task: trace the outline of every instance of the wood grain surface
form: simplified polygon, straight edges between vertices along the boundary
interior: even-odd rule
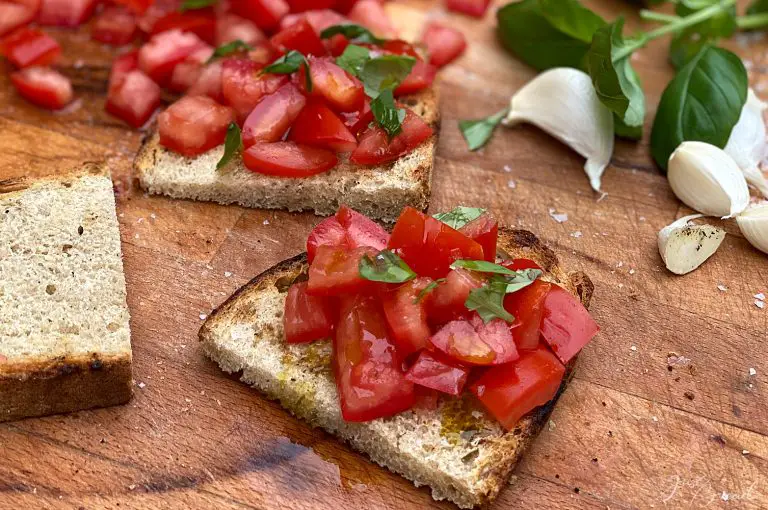
[[[768,508],[768,311],[756,308],[752,295],[768,291],[768,257],[752,249],[731,223],[722,249],[696,273],[676,278],[664,270],[656,248],[656,231],[685,213],[649,156],[647,137],[639,144],[620,142],[602,185],[609,195],[600,201],[590,190],[579,156],[529,125],[500,131],[485,150],[468,153],[454,121],[488,114],[503,108],[513,92],[535,75],[532,70],[503,52],[495,39],[493,8],[483,22],[443,12],[438,1],[404,0],[387,6],[406,36],[416,36],[425,18],[443,18],[463,30],[470,42],[466,56],[441,73],[443,124],[436,163],[432,211],[463,204],[488,207],[508,224],[532,230],[557,251],[567,269],[584,269],[597,285],[592,310],[603,331],[583,353],[574,379],[545,429],[515,473],[515,483],[503,491],[494,508]],[[87,31],[51,30],[65,47],[61,69],[74,80],[78,104],[65,113],[51,114],[21,101],[10,86],[5,62],[0,77],[0,178],[61,173],[85,161],[107,160],[115,180],[133,331],[135,398],[126,406],[0,425],[0,508],[88,509],[452,508],[336,442],[333,438],[294,419],[203,357],[196,336],[202,318],[253,275],[298,252],[317,217],[150,197],[138,188],[131,175],[131,161],[142,137],[102,111],[112,50],[90,42]],[[656,41],[633,57],[649,102],[649,121],[672,70],[666,60],[667,41]],[[751,82],[764,99],[768,96],[768,37],[728,42],[749,64]],[[642,28],[633,5],[617,0],[587,1],[608,19],[625,13],[630,29]],[[549,210],[569,215],[565,223],[553,221]]]

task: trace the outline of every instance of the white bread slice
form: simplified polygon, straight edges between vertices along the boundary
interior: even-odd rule
[[[204,352],[229,373],[242,372],[241,380],[274,399],[296,416],[339,437],[375,461],[421,486],[430,486],[435,500],[448,499],[464,509],[490,503],[505,484],[526,447],[536,436],[547,419],[557,398],[523,418],[514,431],[505,432],[471,397],[442,399],[436,411],[419,410],[405,412],[391,418],[362,423],[347,423],[342,419],[334,380],[330,366],[331,348],[327,341],[301,345],[286,345],[283,338],[282,317],[287,288],[298,278],[303,278],[308,266],[304,254],[277,265],[258,276],[231,297],[207,319],[199,333]],[[546,279],[562,286],[578,297],[587,307],[594,289],[586,274],[578,272],[567,274],[559,266],[555,255],[527,231],[503,229],[500,238],[500,254],[506,257],[525,257],[537,261],[546,271]],[[564,390],[572,370],[571,364],[560,391]]]
[[[34,416],[60,413],[124,403],[131,398],[131,352],[128,308],[112,182],[103,166],[88,164],[71,175],[34,181],[16,180],[0,181],[0,422]]]
[[[247,207],[299,211],[313,211],[319,215],[332,215],[343,203],[372,218],[393,223],[406,204],[421,210],[426,209],[431,192],[432,169],[439,122],[437,91],[433,88],[400,100],[426,121],[435,131],[435,135],[412,152],[390,164],[374,167],[357,166],[344,159],[330,172],[304,178],[283,178],[254,173],[245,168],[240,157],[236,157],[227,167],[217,172],[216,165],[225,150],[220,146],[195,158],[186,158],[160,146],[157,132],[149,133],[133,163],[141,186],[152,194],[163,194],[176,198],[218,202],[224,204],[236,203]]]

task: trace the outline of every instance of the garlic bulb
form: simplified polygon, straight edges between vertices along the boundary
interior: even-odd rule
[[[689,225],[691,220],[704,216],[700,214],[682,217],[661,230],[658,234],[658,245],[660,254],[670,272],[680,275],[686,274],[697,268],[711,256],[718,249],[726,234],[724,230],[710,225]]]
[[[749,242],[756,248],[768,254],[768,202],[763,203],[757,204],[752,206],[736,218],[737,223],[742,233]]]
[[[749,191],[744,175],[731,157],[716,146],[702,142],[685,141],[681,144],[670,157],[667,177],[672,190],[680,200],[691,208],[706,215],[727,218],[732,217],[746,209],[749,202]]]
[[[586,159],[585,169],[593,189],[600,192],[601,177],[612,156],[614,145],[613,116],[608,108],[599,101],[590,76],[584,72],[573,68],[554,68],[540,74],[517,92],[511,99],[510,112],[504,121],[505,125],[510,126],[524,122],[533,124],[562,141]]]
[[[768,199],[768,181],[760,170],[759,165],[768,152],[768,142],[766,138],[766,128],[762,113],[768,106],[756,96],[751,87],[748,92],[748,97],[737,123],[732,131],[724,151],[733,158],[744,174],[748,182]]]

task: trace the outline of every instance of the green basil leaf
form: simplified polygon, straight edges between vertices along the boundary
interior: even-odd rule
[[[433,217],[442,222],[455,229],[459,229],[468,223],[476,219],[486,212],[486,209],[461,206],[459,206],[448,212],[435,214]]]
[[[291,50],[286,54],[276,60],[271,64],[263,69],[263,72],[274,74],[291,74],[298,71],[300,67],[304,66],[307,92],[312,92],[313,86],[308,62],[305,56],[301,53],[295,50]]]
[[[617,54],[628,46],[632,47],[637,41],[625,41],[622,34],[624,20],[620,16],[617,21],[599,28],[594,35],[591,47],[586,56],[587,67],[597,94],[600,100],[604,104],[622,120],[623,125],[629,128],[642,128],[645,117],[645,96],[636,73],[632,67],[630,61],[631,54],[620,57]]]
[[[366,28],[356,24],[349,23],[349,24],[336,25],[326,28],[321,32],[320,37],[324,39],[332,37],[338,34],[341,34],[351,41],[379,45],[383,44],[387,40],[376,37],[371,31]]]
[[[216,4],[218,0],[185,0],[179,8],[179,12],[185,12],[191,10],[196,10],[205,8],[210,7]]]
[[[526,287],[531,284],[537,279],[542,276],[543,271],[538,269],[523,269],[515,272],[514,276],[504,278],[506,284],[506,288],[505,290],[506,294],[513,293]]]
[[[401,258],[391,251],[387,250],[383,250],[373,258],[367,255],[360,260],[359,269],[360,276],[365,279],[372,281],[388,283],[402,283],[414,279],[417,275]]]
[[[400,133],[402,124],[407,112],[403,109],[398,109],[395,104],[392,89],[384,89],[375,99],[370,102],[370,107],[377,124],[381,126],[387,133],[390,138]]]
[[[359,75],[359,77],[364,84],[365,92],[370,98],[376,98],[383,89],[394,89],[410,74],[411,70],[416,62],[415,58],[409,56],[391,55],[386,55],[366,61]]]
[[[494,263],[482,260],[471,260],[461,259],[453,262],[450,267],[453,269],[462,268],[477,272],[501,274],[508,275],[515,275],[519,274],[515,271]]]
[[[736,19],[737,13],[735,5],[728,8],[689,28],[690,31],[699,33],[702,38],[707,39],[711,39],[724,38],[732,36],[738,28]],[[677,15],[683,17],[688,16],[698,11],[716,4],[720,3],[720,0],[681,0],[676,6],[675,11]]]
[[[666,170],[669,156],[684,141],[701,141],[724,148],[740,116],[747,97],[748,80],[746,71],[740,58],[728,50],[707,45],[687,64],[677,74],[665,89],[661,99],[651,133],[651,153],[661,168]]]
[[[253,50],[254,48],[241,40],[236,40],[220,46],[216,48],[214,52],[211,56],[206,62],[206,64],[210,63],[216,59],[241,51],[246,51]]]
[[[746,14],[750,15],[759,14],[763,13],[768,12],[768,0],[754,0],[748,7],[746,10]]]
[[[217,164],[216,169],[219,170],[223,168],[231,161],[234,156],[243,150],[243,145],[240,127],[234,122],[229,125],[226,136],[225,143],[225,150],[223,156]]]
[[[471,290],[469,295],[465,302],[465,307],[471,311],[476,311],[485,323],[487,323],[497,318],[504,320],[510,323],[514,322],[514,316],[505,310],[503,303],[506,292],[506,287],[504,283],[500,283],[492,280],[480,288]]]
[[[459,128],[467,144],[470,151],[474,151],[484,146],[490,139],[497,126],[509,113],[509,109],[505,109],[485,118],[476,120],[463,120],[459,121]]]
[[[643,126],[628,126],[623,122],[625,121],[614,112],[614,132],[616,136],[631,140],[641,140],[643,133]]]
[[[695,26],[693,26],[674,35],[671,39],[669,53],[669,59],[675,69],[679,70],[689,62],[701,51],[703,47],[712,43],[714,39],[702,35]]]
[[[441,284],[446,282],[446,278],[440,278],[430,283],[421,291],[419,293],[415,299],[414,298],[413,304],[417,304],[421,302],[426,296],[432,292]]]
[[[541,11],[544,16],[552,26],[561,32],[566,34],[578,40],[587,42],[591,41],[594,33],[600,28],[605,25],[605,21],[599,16],[589,9],[585,7],[577,0],[539,0]]]
[[[364,66],[370,59],[370,50],[364,47],[351,44],[346,47],[344,51],[336,60],[336,64],[354,76],[359,76]]]

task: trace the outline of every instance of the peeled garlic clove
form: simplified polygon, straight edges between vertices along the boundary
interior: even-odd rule
[[[768,106],[756,96],[752,89],[749,89],[747,100],[743,108],[739,119],[732,131],[724,151],[733,158],[744,174],[749,184],[755,187],[762,194],[768,198],[768,181],[760,170],[759,165],[768,153],[768,140],[766,140],[766,128],[762,113]]]
[[[756,204],[752,206],[736,218],[737,223],[742,233],[749,242],[756,248],[768,254],[768,202],[766,203]]]
[[[689,225],[691,220],[704,216],[700,214],[682,217],[661,230],[658,235],[658,241],[659,251],[668,269],[672,272],[679,275],[687,274],[697,268],[717,251],[725,236],[726,232],[722,229],[709,225]]]
[[[727,218],[732,217],[745,210],[749,202],[749,192],[746,180],[742,172],[733,159],[721,149],[711,144],[700,142],[686,141],[681,144],[670,157],[667,177],[672,190],[679,199],[691,208],[706,215]]]
[[[612,156],[614,144],[613,116],[608,108],[600,102],[589,75],[582,71],[570,68],[555,68],[540,74],[516,93],[511,100],[510,112],[503,124],[510,126],[524,122],[533,124],[562,141],[586,159],[585,169],[593,189],[600,192],[601,177]]]

